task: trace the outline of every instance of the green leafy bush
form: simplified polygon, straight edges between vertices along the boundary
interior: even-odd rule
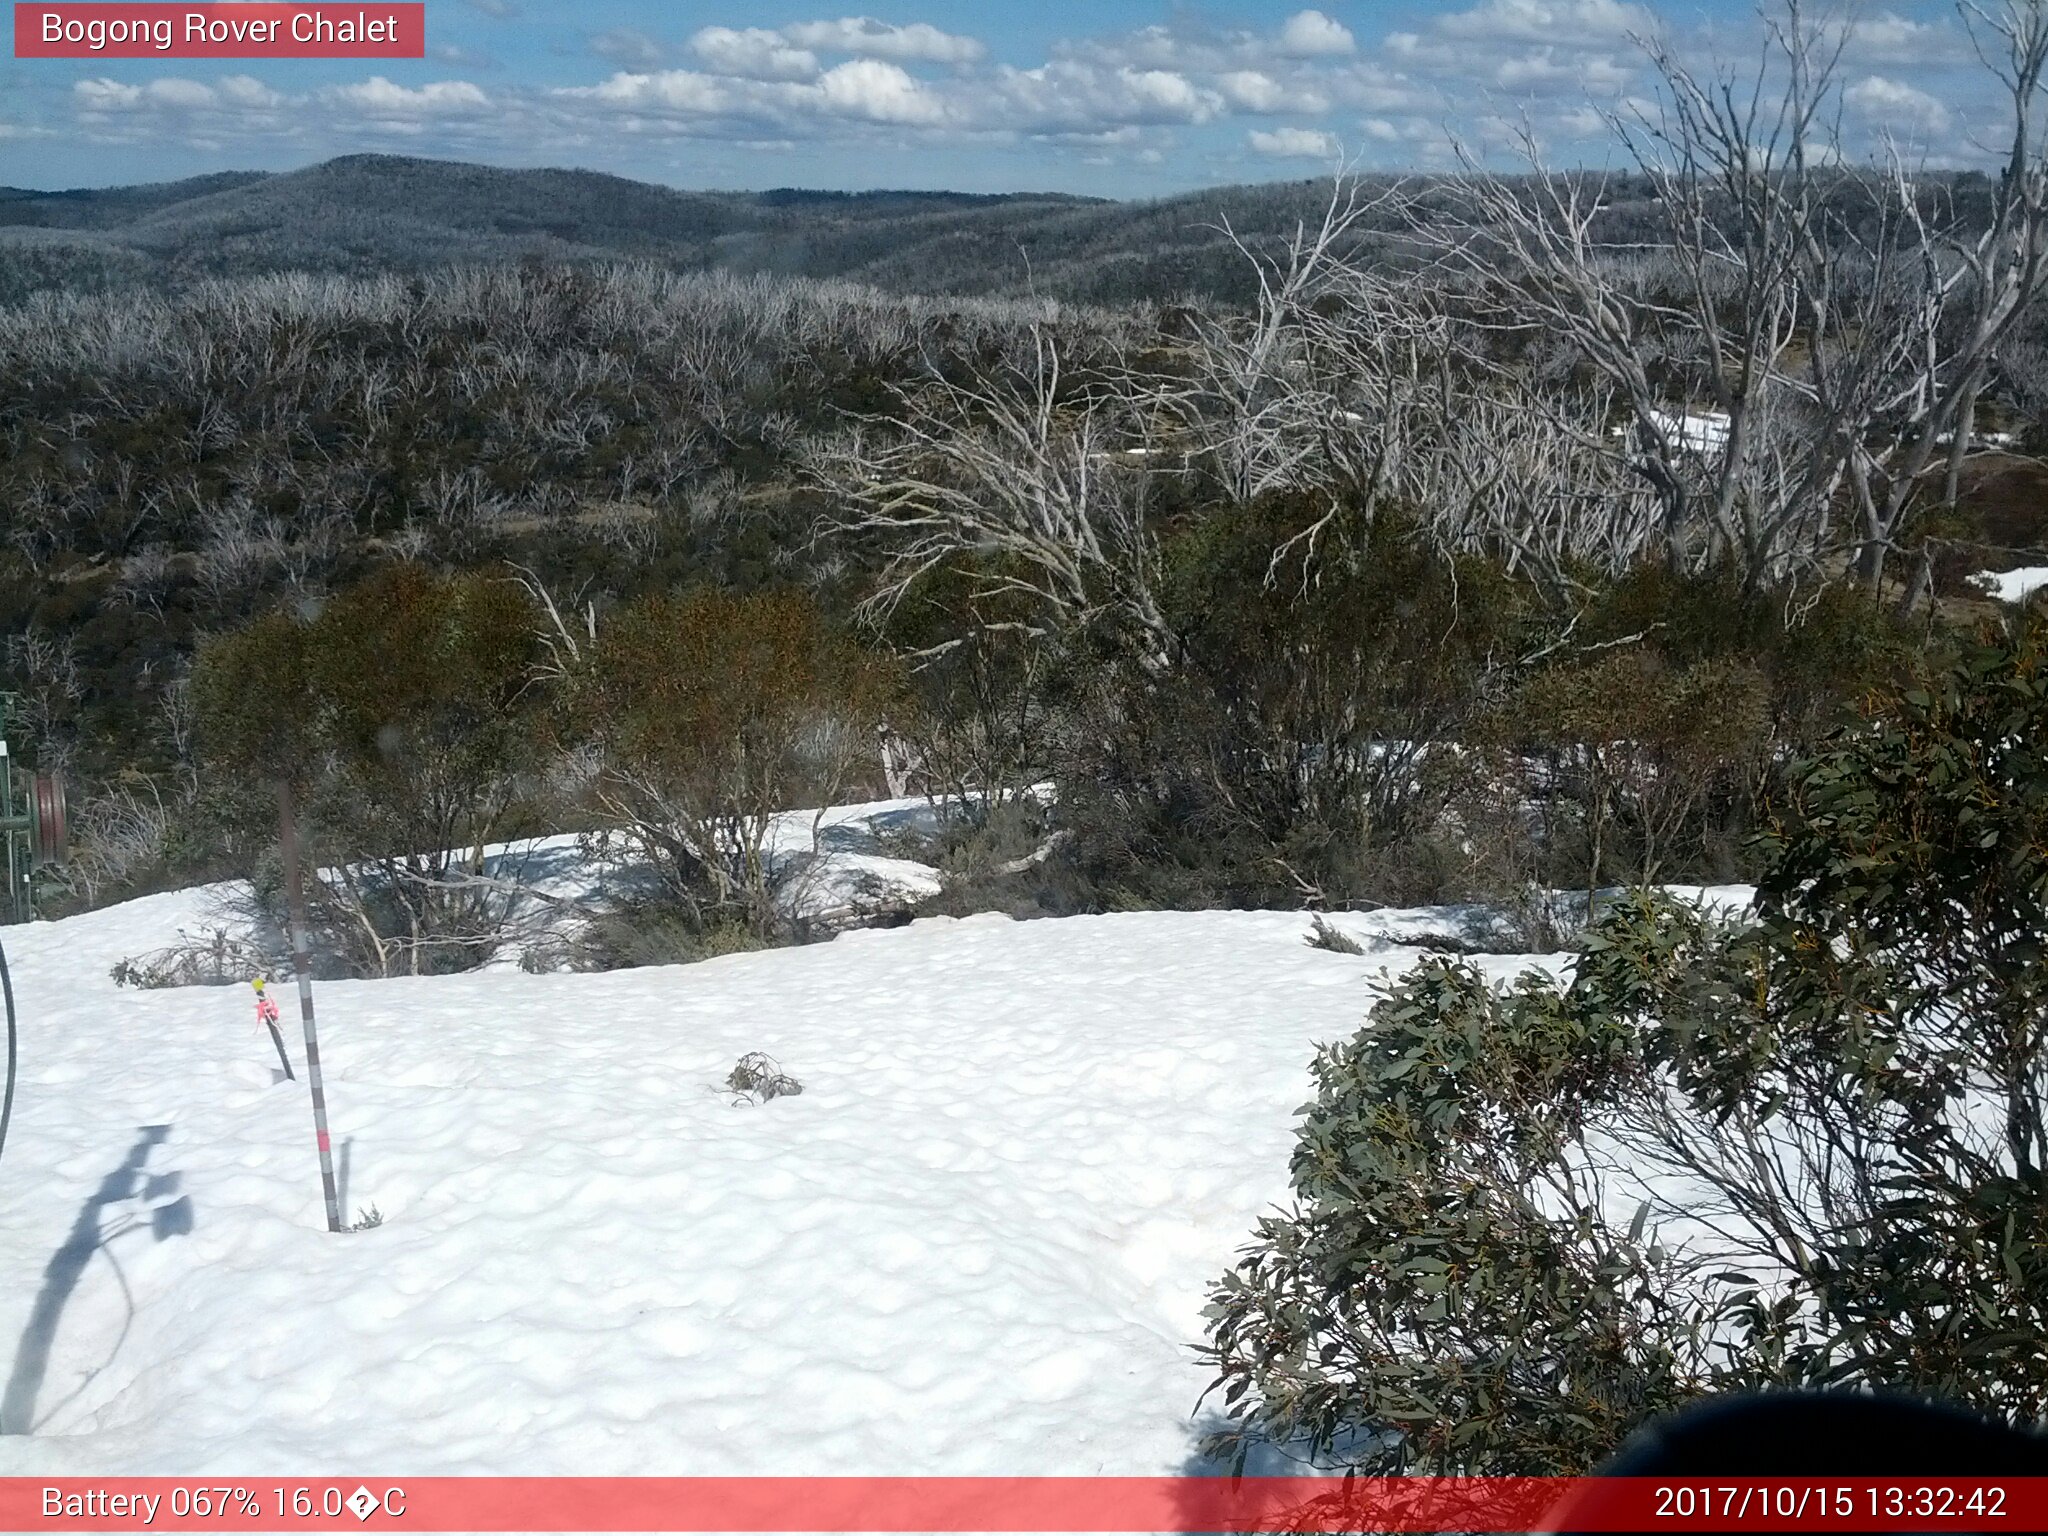
[[[1057,641],[1042,630],[1029,603],[1004,585],[1010,573],[997,566],[938,567],[916,582],[886,617],[883,639],[906,660],[906,683],[889,723],[902,742],[912,790],[949,802],[951,818],[979,825],[1050,777],[1060,719],[1051,699],[1061,657]]]
[[[672,901],[624,902],[599,913],[553,956],[571,970],[600,971],[646,966],[683,964],[761,949],[766,943],[744,924],[730,922],[707,925]]]
[[[446,576],[397,565],[352,588],[310,617],[275,611],[201,649],[193,679],[194,728],[204,776],[223,786],[249,819],[275,831],[277,808],[270,787],[287,781],[299,799],[311,917],[329,962],[351,972],[380,975],[465,969],[494,954],[520,898],[487,874],[486,846],[528,829],[547,746],[533,685],[538,615],[519,586],[486,573]],[[254,874],[259,900],[278,905],[275,863],[260,861]]]
[[[1545,668],[1516,690],[1499,725],[1516,791],[1544,817],[1550,879],[1595,888],[1616,877],[1638,882],[1653,882],[1674,867],[1698,870],[1705,861],[1717,811],[1725,802],[1747,803],[1768,766],[1771,730],[1767,681],[1749,661],[1705,660],[1674,668],[1654,651],[1624,648]]]
[[[1340,519],[1322,553],[1288,538],[1326,509],[1303,497],[1274,496],[1195,519],[1167,545],[1163,602],[1176,645],[1163,666],[1115,645],[1075,670],[1078,721],[1058,776],[1062,811],[1078,834],[1077,860],[1110,901],[1145,905],[1327,906],[1440,899],[1456,884],[1457,855],[1442,836],[1455,765],[1445,748],[1475,719],[1500,654],[1529,594],[1489,561],[1443,557],[1392,516]]]
[[[1491,1473],[1584,1472],[1646,1418],[1704,1392],[1774,1384],[1893,1388],[1953,1400],[2024,1426],[2048,1414],[2048,625],[1972,644],[1913,686],[1895,691],[1794,770],[1759,850],[1767,865],[1752,920],[1731,928],[1647,893],[1619,902],[1596,923],[1568,987],[1531,974],[1504,992],[1460,965],[1428,962],[1382,1000],[1359,1035],[1320,1052],[1292,1166],[1294,1208],[1261,1223],[1256,1242],[1213,1290],[1209,1350],[1233,1423],[1215,1447],[1241,1455],[1257,1439],[1293,1441],[1366,1466]]]
[[[795,807],[833,805],[880,769],[877,729],[895,687],[894,671],[829,626],[809,599],[798,593],[733,594],[704,589],[684,596],[656,595],[624,607],[603,627],[578,685],[577,724],[602,750],[599,797],[696,932],[739,923],[760,938],[780,937],[790,926],[786,887],[800,863],[777,855],[770,838],[776,818]]]

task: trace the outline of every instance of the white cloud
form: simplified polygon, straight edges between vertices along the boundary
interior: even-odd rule
[[[1327,110],[1328,98],[1322,93],[1297,81],[1281,81],[1262,71],[1242,70],[1224,73],[1216,78],[1216,86],[1230,105],[1242,111],[1264,114],[1288,112],[1313,114]]]
[[[826,106],[840,114],[886,124],[931,125],[945,120],[945,106],[924,84],[895,64],[872,57],[847,61],[826,72],[817,83]]]
[[[594,87],[567,87],[556,93],[560,98],[593,100],[609,106],[709,116],[730,114],[739,102],[715,77],[687,69],[655,72],[620,72]]]
[[[720,135],[761,142],[763,125],[775,131],[766,137],[777,142],[794,133],[822,134],[847,121],[932,128],[944,125],[949,117],[947,102],[923,82],[886,60],[849,59],[811,81],[765,81],[679,69],[645,73],[620,72],[597,86],[564,88],[552,93],[559,104],[589,101],[608,108],[680,119],[684,131],[702,131],[718,124],[744,125],[744,130]]]
[[[616,137],[690,139],[766,149],[830,143],[893,153],[913,145],[1049,143],[1133,165],[1162,152],[1221,168],[1234,158],[1225,146],[1277,159],[1334,161],[1348,142],[1395,163],[1427,164],[1455,134],[1491,153],[1489,117],[1530,124],[1561,162],[1611,155],[1603,112],[1622,111],[1655,82],[1630,37],[1654,29],[1655,16],[1635,0],[1456,0],[1459,9],[1415,21],[1412,31],[1356,35],[1325,9],[1300,9],[1298,0],[1260,12],[1259,24],[1226,24],[1178,7],[1162,25],[1052,41],[1041,62],[992,60],[981,41],[924,23],[893,24],[862,15],[767,25],[709,25],[667,37],[625,26],[586,34],[590,52],[613,62],[608,77],[568,86],[503,85],[489,95],[469,78],[402,84],[380,77],[285,95],[252,77],[77,80],[69,91],[78,129],[101,140],[227,144],[269,138],[347,147],[352,135],[414,134],[425,153],[582,154]],[[1955,89],[1946,54],[1925,67],[1880,62],[1886,55],[1951,52],[1960,30],[1885,11],[1865,23],[1844,55],[1842,110],[1864,153],[1883,130],[1912,135],[1944,158],[1975,162],[1987,100]],[[1721,23],[1673,39],[1690,63],[1706,68],[1708,48],[1740,72],[1760,34]],[[1182,138],[1180,131],[1224,124],[1213,136]]]
[[[631,131],[676,133],[747,140],[816,138],[843,131],[850,122],[947,135],[1032,136],[1069,142],[1126,143],[1141,129],[1206,123],[1226,114],[1231,108],[1223,92],[1177,71],[1104,67],[1067,58],[1026,70],[1008,66],[944,80],[923,80],[892,61],[863,57],[845,60],[808,80],[762,80],[703,70],[621,71],[596,86],[560,88],[549,93],[557,118],[565,123],[581,104],[632,117]],[[1240,92],[1278,103],[1277,91],[1251,81],[1238,81]],[[1311,103],[1297,93],[1287,109],[1300,111]]]
[[[138,85],[101,78],[74,81],[73,98],[82,110],[93,113],[163,110],[178,113],[203,112],[225,107],[274,109],[288,99],[249,76],[228,76],[216,85],[169,75]]]
[[[1883,128],[1902,126],[1925,133],[1938,134],[1946,132],[1950,121],[1948,109],[1934,96],[1908,84],[1871,74],[1852,84],[1843,93],[1845,103],[1862,117]]]
[[[1072,60],[1055,60],[1030,71],[1005,67],[997,73],[994,97],[980,97],[979,118],[991,127],[1007,125],[1027,131],[1069,133],[1098,131],[1123,124],[1200,124],[1221,115],[1226,103],[1218,92],[1199,85],[1175,70],[1108,68]]]
[[[231,106],[256,109],[271,109],[285,105],[287,97],[250,76],[236,75],[222,78],[216,88],[222,101]]]
[[[73,95],[82,110],[96,113],[115,110],[132,110],[144,104],[144,93],[139,86],[103,78],[88,78],[74,82]]]
[[[328,87],[322,93],[326,99],[379,118],[414,118],[464,115],[490,110],[492,102],[486,93],[471,82],[456,80],[433,82],[417,87],[401,86],[380,75],[364,81]]]
[[[590,41],[591,51],[607,61],[626,68],[647,70],[658,67],[669,58],[669,49],[651,35],[637,29],[621,27],[609,29],[595,34]]]
[[[1435,112],[1441,109],[1441,100],[1430,87],[1402,73],[1389,70],[1378,64],[1361,61],[1326,77],[1334,98],[1342,104],[1375,114],[1395,112]]]
[[[1476,7],[1435,17],[1425,32],[1390,32],[1381,44],[1386,58],[1398,61],[1409,74],[1431,80],[1454,110],[1470,103],[1470,86],[1501,90],[1519,99],[1587,96],[1609,101],[1625,92],[1640,66],[1635,38],[1655,31],[1656,19],[1649,11],[1620,0],[1482,0]]]
[[[1566,52],[1562,58],[1555,48],[1546,46],[1500,60],[1493,70],[1493,79],[1504,88],[1521,93],[1589,91],[1609,95],[1625,86],[1630,74],[1609,55]]]
[[[144,89],[145,96],[153,102],[167,107],[187,109],[204,109],[215,105],[216,97],[212,88],[200,82],[174,77],[167,77],[151,81]]]
[[[1863,18],[1856,23],[1853,36],[1862,49],[1874,52],[1893,52],[1903,48],[1923,47],[1937,30],[1932,26],[1890,13],[1881,16]]]
[[[1859,17],[1850,22],[1843,48],[1843,60],[1854,65],[1871,66],[1884,65],[1922,68],[1942,64],[1967,63],[1973,55],[1966,31],[1947,17],[1938,22],[1922,22],[1887,12],[1879,15]],[[1826,28],[1829,36],[1839,35],[1838,27]]]
[[[468,4],[474,9],[488,16],[501,20],[515,18],[521,14],[521,7],[512,0],[467,0]]]
[[[1524,42],[1556,46],[1625,43],[1634,35],[1647,35],[1657,30],[1657,17],[1650,9],[1618,0],[1485,0],[1471,10],[1440,16],[1432,24],[1432,32],[1444,37],[1492,42]]]
[[[1218,111],[1215,95],[1197,86],[1179,73],[1159,70],[1138,71],[1124,70],[1117,77],[1141,117],[1157,115],[1192,122],[1204,121]]]
[[[1341,151],[1334,135],[1323,131],[1290,126],[1271,130],[1251,130],[1247,135],[1247,142],[1253,150],[1268,156],[1294,158],[1307,157],[1328,160],[1335,160]]]
[[[1285,55],[1296,57],[1347,55],[1355,51],[1355,40],[1348,28],[1320,11],[1309,9],[1295,14],[1286,21],[1280,32],[1280,48]]]
[[[252,76],[237,74],[206,82],[170,75],[136,85],[102,78],[74,81],[70,95],[75,109],[75,130],[93,142],[132,144],[167,140],[208,154],[222,151],[230,145],[267,137],[297,138],[306,119],[326,116],[311,98],[287,96]],[[345,114],[350,128],[365,127],[364,113],[352,110]]]
[[[720,73],[758,80],[807,80],[819,74],[819,61],[813,52],[792,46],[780,33],[758,28],[739,30],[713,25],[699,30],[691,39],[690,48],[710,68]]]
[[[496,69],[497,61],[489,54],[446,43],[429,43],[426,50],[427,56],[440,63],[471,69]]]
[[[803,48],[886,59],[917,61],[962,66],[981,61],[987,49],[978,39],[947,33],[925,22],[901,26],[887,24],[870,17],[852,17],[792,24],[781,29],[783,37]]]
[[[1131,33],[1108,38],[1057,41],[1053,49],[1055,59],[1069,58],[1114,66],[1153,68],[1221,68],[1236,59],[1252,57],[1247,51],[1204,37],[1195,37],[1167,26],[1152,24]]]

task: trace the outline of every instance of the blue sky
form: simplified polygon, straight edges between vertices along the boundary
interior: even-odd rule
[[[1763,34],[1754,9],[1726,0],[1655,9],[1631,0],[1453,0],[1448,5],[1165,3],[1160,0],[909,0],[866,14],[813,3],[428,0],[425,61],[0,60],[0,183],[44,188],[164,180],[224,169],[288,169],[347,152],[388,151],[516,165],[575,165],[686,187],[907,187],[1159,196],[1211,184],[1321,175],[1341,161],[1385,170],[1441,166],[1460,142],[1484,154],[1525,124],[1556,163],[1603,163],[1616,157],[1602,114],[1652,109],[1653,83],[1636,39],[1658,34],[1699,62],[1753,63]],[[1953,8],[1905,0],[1861,7],[1838,72],[1840,119],[1848,152],[1866,155],[1886,137],[1941,163],[1981,162],[1996,103]]]

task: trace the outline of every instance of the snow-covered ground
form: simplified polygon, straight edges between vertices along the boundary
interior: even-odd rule
[[[316,1000],[347,1216],[376,1206],[382,1226],[337,1236],[325,1232],[305,1084],[280,1082],[246,988],[121,990],[107,968],[202,921],[204,898],[188,891],[5,932],[22,1020],[22,1085],[0,1173],[0,1344],[7,1423],[0,1472],[167,1474],[363,1468],[405,1473],[1158,1473],[1187,1464],[1204,1372],[1191,1355],[1203,1291],[1286,1188],[1286,1161],[1313,1045],[1357,1027],[1379,970],[1415,958],[1382,935],[1428,923],[1398,913],[1339,918],[1369,949],[1364,959],[1308,948],[1298,914],[1134,914],[1021,923],[993,916],[845,934],[824,945],[603,975],[478,974],[319,985]],[[802,1096],[738,1105],[720,1083],[741,1053],[759,1049],[802,1081]],[[1525,962],[1502,956],[1480,962],[1505,979]]]
[[[771,823],[765,848],[772,866],[791,871],[783,898],[792,914],[815,920],[852,919],[862,912],[897,903],[910,903],[939,893],[940,873],[930,865],[875,851],[889,833],[936,831],[942,814],[922,796],[784,812]],[[636,866],[626,837],[614,835],[609,854],[592,858],[583,839],[571,834],[489,846],[487,870],[552,897],[574,901],[619,894],[636,883]],[[532,913],[537,921],[526,930],[559,932],[578,921],[574,909]],[[513,941],[496,964],[515,964],[521,946]]]
[[[1707,410],[1681,413],[1650,412],[1652,419],[1665,436],[1680,446],[1703,455],[1720,452],[1726,445],[1731,430],[1731,418],[1724,412]]]
[[[1969,582],[2002,602],[2018,604],[2025,601],[2035,592],[2048,585],[2048,567],[2024,567],[2006,571],[1977,573],[1969,577]]]
[[[121,990],[109,966],[204,925],[207,893],[182,891],[4,933],[21,1015],[21,1086],[0,1176],[0,1474],[483,1473],[1154,1474],[1189,1468],[1205,1372],[1192,1354],[1204,1290],[1287,1191],[1286,1164],[1314,1045],[1357,1028],[1381,979],[1472,917],[1453,910],[1339,915],[1364,957],[1309,948],[1299,913],[1140,913],[1022,923],[990,916],[846,933],[826,944],[610,974],[477,973],[318,985],[322,1054],[346,1217],[374,1206],[383,1225],[340,1235],[326,1232],[305,1082],[282,1082],[245,987]],[[721,1084],[738,1057],[765,1049],[804,1085],[801,1096],[741,1104]],[[1499,980],[1564,957],[1487,956],[1475,962]],[[282,998],[296,1062],[296,1004]]]
[[[763,849],[782,881],[778,896],[785,913],[822,931],[861,925],[883,912],[906,908],[942,890],[941,872],[931,865],[883,852],[890,834],[936,832],[944,814],[923,796],[785,812],[772,820]],[[483,872],[508,890],[535,893],[514,898],[501,924],[499,944],[484,969],[531,968],[538,954],[549,957],[540,969],[566,968],[561,945],[608,905],[648,889],[648,871],[625,833],[594,839],[571,833],[485,845]],[[146,947],[119,958],[137,961],[142,971],[181,975],[171,960],[182,953],[199,959],[217,940],[246,931],[250,917],[246,884],[226,882],[194,891],[183,920]],[[334,881],[337,871],[322,870],[323,877]]]

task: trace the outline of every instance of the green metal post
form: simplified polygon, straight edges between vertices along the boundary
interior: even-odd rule
[[[30,861],[25,843],[29,833],[29,818],[24,814],[17,814],[14,793],[14,770],[7,739],[14,698],[12,694],[0,694],[0,841],[4,841],[6,850],[6,886],[7,920],[16,923],[28,922],[28,885]]]

